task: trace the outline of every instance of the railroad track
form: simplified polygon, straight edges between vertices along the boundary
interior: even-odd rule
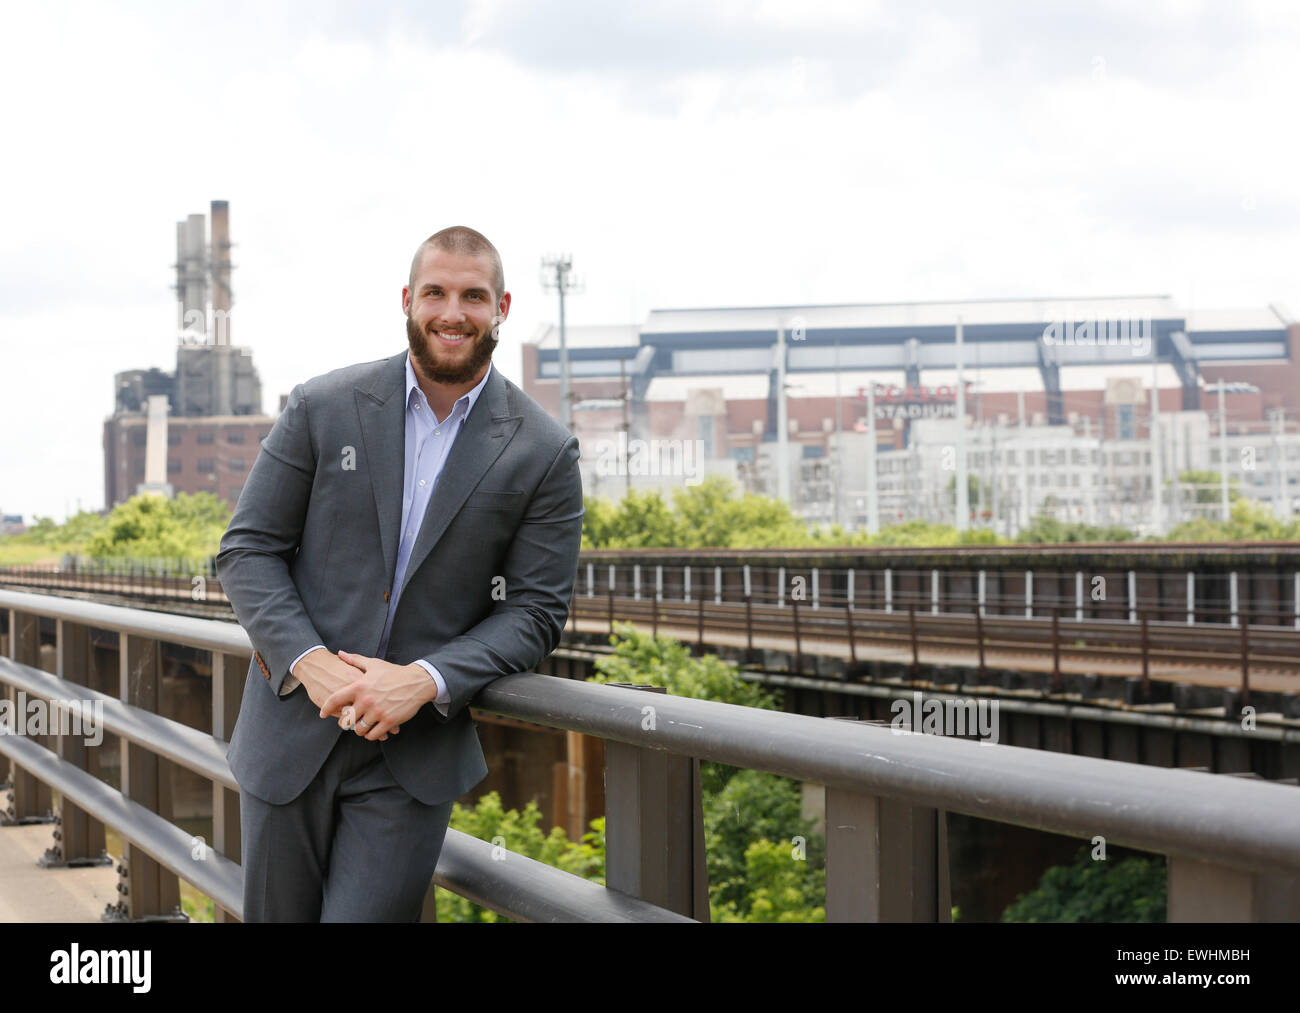
[[[1021,617],[929,612],[929,608],[849,609],[846,605],[814,608],[792,602],[742,605],[702,601],[690,603],[614,597],[612,609],[613,622],[631,622],[642,628],[705,644],[721,640],[757,649],[785,649],[812,656],[832,644],[839,656],[898,654],[931,664],[936,654],[965,659],[983,652],[989,667],[1015,668],[1019,658],[1034,670],[1092,670],[1099,674],[1169,676],[1174,672],[1184,681],[1230,686],[1245,677],[1284,679],[1276,688],[1288,687],[1293,678],[1300,690],[1300,632],[1288,627],[1266,626],[1234,627],[1202,624],[1061,618],[1059,609],[1054,617]],[[575,598],[573,615],[580,628],[611,619],[611,598]]]
[[[972,611],[933,611],[932,601],[899,601],[891,608],[855,608],[826,594],[816,606],[790,598],[779,601],[720,602],[696,596],[694,600],[581,593],[582,582],[573,600],[571,623],[589,632],[601,623],[627,622],[686,641],[794,651],[799,654],[829,653],[853,659],[859,652],[877,657],[887,653],[929,664],[943,658],[962,659],[982,653],[989,667],[1096,671],[1100,674],[1143,674],[1166,679],[1175,668],[1182,680],[1225,686],[1224,672],[1239,673],[1243,685],[1251,677],[1290,680],[1300,676],[1300,629],[1260,623],[1181,623],[1134,613],[1134,620],[1079,618],[1077,608],[1064,604],[1032,617],[999,613],[1023,608],[1020,601],[989,601],[980,617]],[[138,578],[33,570],[0,574],[0,585],[29,591],[104,601],[210,618],[233,619],[231,608],[217,578],[161,577]],[[1159,603],[1150,611],[1158,616],[1172,611],[1168,603]]]

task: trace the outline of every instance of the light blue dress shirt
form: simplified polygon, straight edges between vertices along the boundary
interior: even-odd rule
[[[429,503],[450,451],[469,413],[483,389],[493,368],[492,364],[477,385],[457,400],[446,418],[438,420],[418,384],[408,352],[406,363],[405,449],[402,518],[397,559],[384,630],[375,655],[382,658],[387,649],[393,621],[411,554]],[[414,661],[428,672],[439,690],[433,704],[445,716],[450,697],[443,678],[435,667],[421,658]],[[295,658],[281,690],[281,696],[291,692],[300,683],[292,674],[295,665],[307,654],[325,645],[315,645]]]

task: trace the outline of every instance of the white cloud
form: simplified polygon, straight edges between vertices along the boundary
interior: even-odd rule
[[[9,157],[0,166],[0,337],[9,361],[0,426],[40,437],[0,443],[0,509],[61,515],[66,501],[102,502],[101,427],[116,370],[172,363],[174,223],[214,198],[229,199],[236,251],[234,340],[253,345],[269,408],[299,379],[403,347],[399,292],[414,245],[438,227],[468,223],[498,243],[515,301],[497,360],[518,381],[518,345],[557,313],[536,275],[544,251],[569,249],[587,287],[567,304],[572,323],[636,322],[650,307],[1165,291],[1203,306],[1284,302],[1299,307],[1290,107],[1300,73],[1291,57],[1300,25],[1288,5],[1141,8],[1115,4],[1051,7],[939,5],[803,3],[595,5],[482,0],[430,16],[424,4],[382,10],[357,4],[128,9],[98,5],[7,9],[0,39],[0,87],[15,97],[0,114]]]

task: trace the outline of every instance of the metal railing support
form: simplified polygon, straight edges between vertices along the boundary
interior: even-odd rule
[[[237,718],[247,669],[250,661],[249,657],[214,651],[212,657],[212,733],[215,738],[228,743]],[[241,862],[241,834],[239,793],[217,782],[212,783],[213,839],[212,845],[215,851],[235,862]],[[214,922],[227,922],[236,920],[235,914],[214,903]]]
[[[1300,877],[1260,874],[1172,854],[1167,862],[1167,921],[1172,922],[1294,922],[1300,911]]]
[[[0,823],[25,824],[54,822],[51,789],[16,763],[11,763],[8,778],[10,802],[0,813]],[[15,609],[9,609],[9,656],[13,661],[40,669],[39,616]],[[4,693],[11,703],[11,712],[16,718],[20,707],[26,708],[27,698],[8,687]],[[30,735],[30,739],[45,748],[50,748],[52,744],[49,735]]]
[[[125,884],[118,884],[126,898],[116,906],[116,916],[129,920],[180,917],[179,880],[124,834]],[[161,641],[122,632],[120,636],[119,676],[120,685],[119,697],[123,703],[161,714]],[[123,795],[171,822],[171,778],[167,762],[146,748],[123,740],[121,744],[121,789]]]
[[[60,867],[111,864],[106,848],[105,827],[64,795],[60,800],[59,823],[54,842],[39,863],[46,867]],[[87,686],[92,660],[92,648],[87,625],[57,618],[56,625],[57,676],[71,683]],[[96,773],[95,755],[87,744],[85,735],[59,735],[57,742],[57,755],[71,765],[92,775]]]
[[[709,921],[708,887],[705,860],[702,797],[698,759],[615,741],[605,742],[606,820],[606,887],[700,921]],[[642,708],[642,728],[654,729],[657,720],[653,702]],[[666,694],[664,687],[633,686],[650,694]]]
[[[866,793],[826,788],[826,922],[951,922],[951,912],[945,814],[941,811]]]
[[[1240,623],[1241,641],[1240,654],[1242,679],[1240,708],[1250,705],[1249,667],[1249,624],[1250,612],[1248,607],[1243,606],[1240,611]],[[1236,719],[1239,714],[1227,715]]]

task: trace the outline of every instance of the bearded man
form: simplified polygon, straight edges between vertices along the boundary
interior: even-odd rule
[[[534,668],[559,644],[576,574],[583,510],[578,441],[490,363],[511,302],[498,252],[479,232],[460,226],[437,232],[418,247],[401,297],[409,347],[397,355],[336,370],[295,386],[248,476],[216,560],[221,583],[255,650],[227,757],[240,787],[245,921],[419,921],[454,801],[486,776],[487,768],[467,705],[478,691],[500,676]]]

